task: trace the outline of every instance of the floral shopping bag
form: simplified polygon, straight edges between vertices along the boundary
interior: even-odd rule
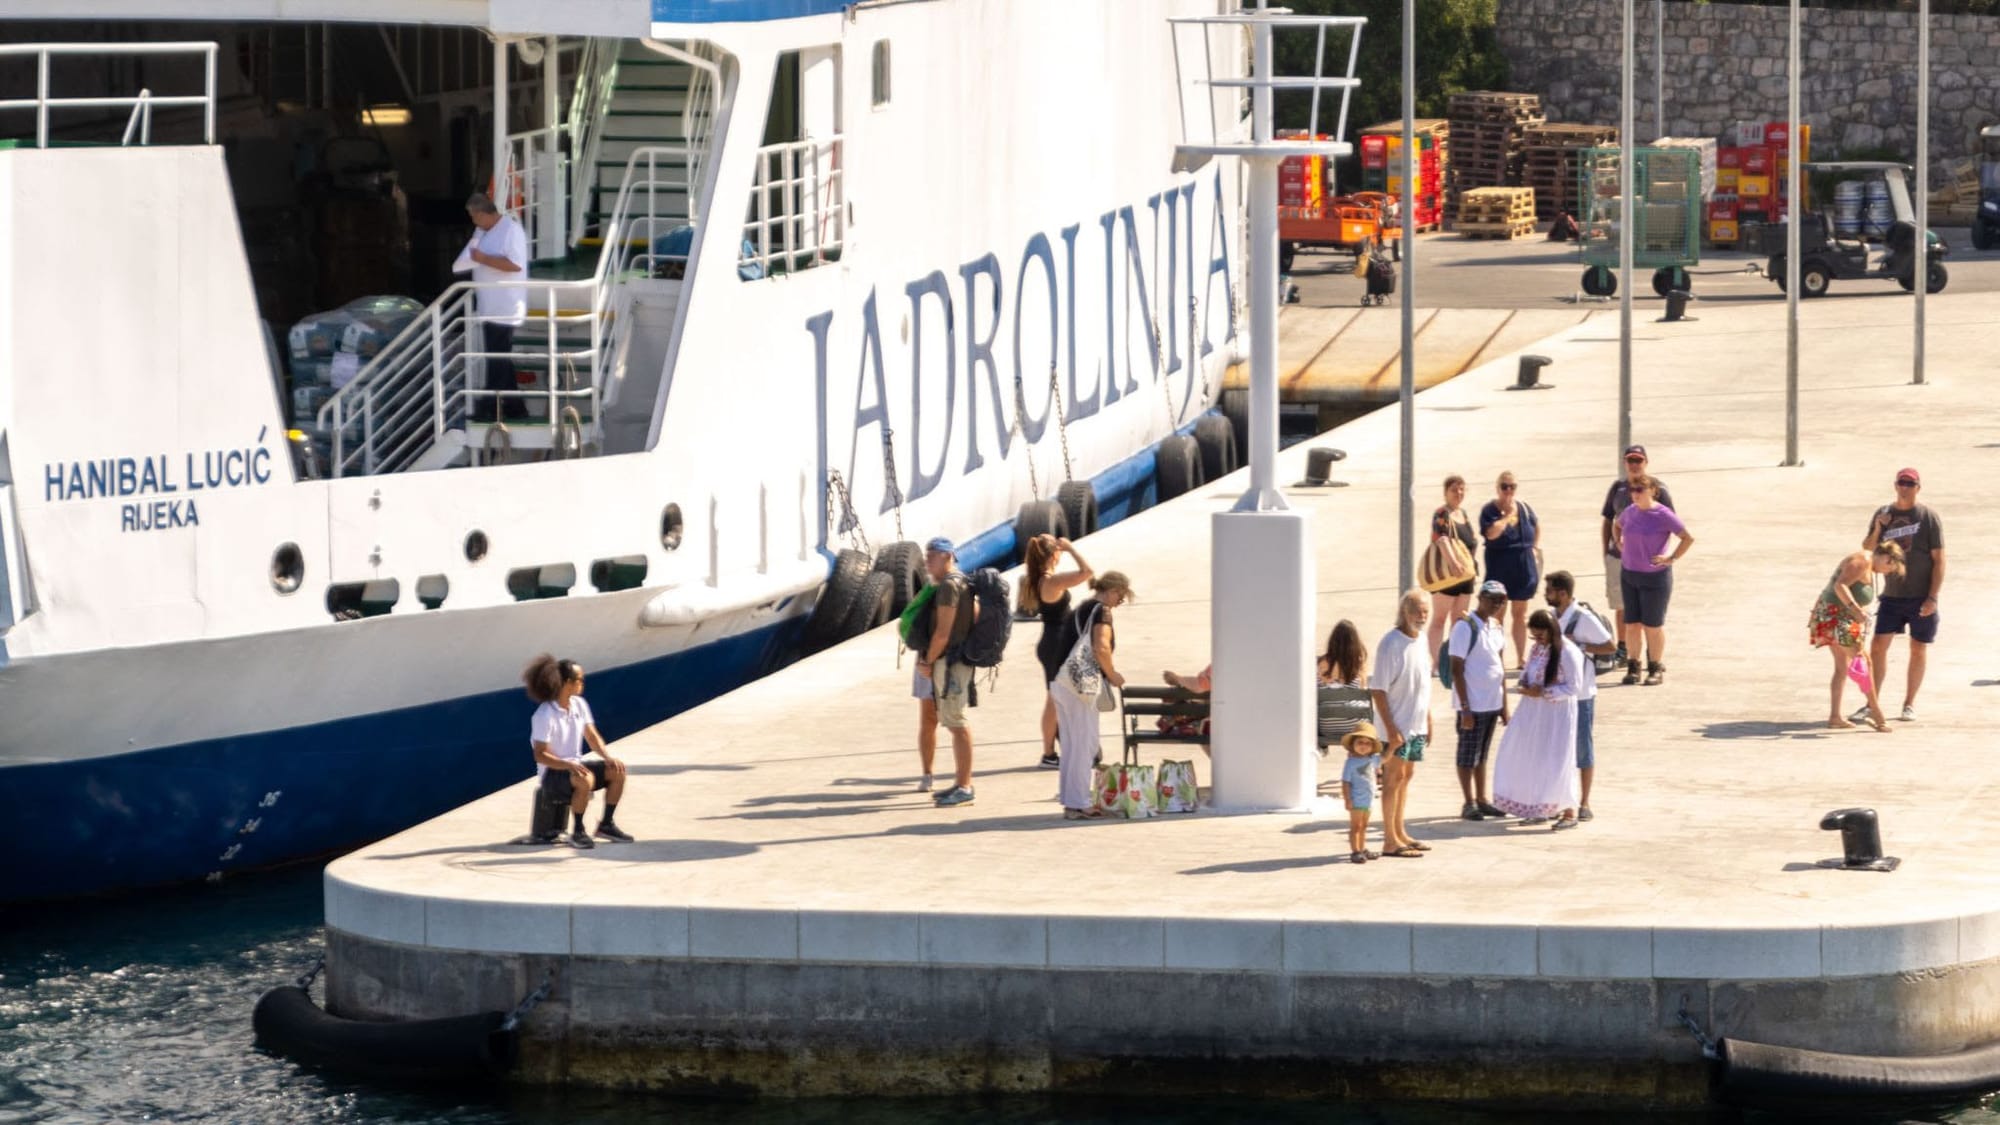
[[[1160,764],[1157,775],[1155,808],[1161,813],[1191,813],[1196,811],[1198,800],[1198,786],[1193,760],[1167,760]]]
[[[1153,767],[1121,762],[1107,764],[1097,769],[1095,799],[1099,808],[1107,815],[1131,819],[1143,819],[1157,815],[1158,810],[1155,805],[1156,793]]]

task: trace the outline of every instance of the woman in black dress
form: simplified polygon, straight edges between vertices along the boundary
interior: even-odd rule
[[[1044,684],[1051,682],[1070,652],[1063,635],[1071,607],[1070,589],[1093,579],[1095,573],[1067,539],[1043,533],[1030,540],[1026,552],[1026,568],[1018,590],[1018,605],[1022,615],[1039,617],[1043,631],[1035,649],[1044,672]],[[1056,746],[1058,727],[1054,699],[1046,696],[1041,723],[1043,750],[1040,762],[1042,768],[1055,768],[1060,764]],[[1064,553],[1074,562],[1072,569],[1058,573],[1056,567]]]

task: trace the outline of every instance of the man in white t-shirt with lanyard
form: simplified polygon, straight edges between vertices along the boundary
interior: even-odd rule
[[[470,273],[473,283],[525,280],[528,257],[527,235],[518,220],[501,213],[490,196],[477,192],[466,201],[467,212],[477,230],[452,266],[454,273]],[[477,289],[474,303],[481,333],[479,351],[484,353],[484,389],[495,392],[519,390],[512,358],[515,330],[526,319],[527,290],[517,287]],[[475,421],[494,421],[496,403],[505,419],[515,420],[527,417],[526,403],[517,397],[490,396],[486,401],[475,401],[472,414]]]
[[[1574,598],[1574,577],[1565,570],[1550,573],[1545,582],[1545,600],[1556,615],[1558,629],[1591,656],[1616,653],[1617,647],[1605,625],[1594,612],[1586,612]],[[1586,663],[1589,674],[1577,687],[1576,763],[1579,771],[1581,789],[1578,820],[1587,821],[1593,818],[1589,803],[1594,770],[1594,705],[1597,692],[1595,665]]]
[[[1500,819],[1508,815],[1489,802],[1487,765],[1494,731],[1510,719],[1503,666],[1506,637],[1500,619],[1510,601],[1507,589],[1501,582],[1488,580],[1478,588],[1475,612],[1451,626],[1445,656],[1451,661],[1453,699],[1457,709],[1457,772],[1464,800],[1461,815],[1466,820]]]

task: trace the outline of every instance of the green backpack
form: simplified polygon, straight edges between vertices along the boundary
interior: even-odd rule
[[[937,589],[936,584],[926,584],[911,600],[899,619],[899,635],[904,646],[914,648],[910,641],[913,636],[927,634],[930,630],[931,615],[929,611]]]

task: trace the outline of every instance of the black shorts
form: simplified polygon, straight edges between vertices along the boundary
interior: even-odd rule
[[[1477,578],[1470,578],[1463,582],[1434,592],[1437,596],[1452,598],[1474,594],[1477,583]]]
[[[1664,627],[1673,588],[1672,568],[1651,572],[1636,572],[1628,568],[1621,571],[1622,596],[1627,623],[1655,628]]]
[[[574,789],[571,771],[564,769],[560,770],[551,768],[544,773],[542,779],[542,787],[551,794],[567,799],[573,796]],[[607,765],[601,758],[582,762],[594,775],[593,792],[605,789],[607,785]]]
[[[1907,630],[1913,642],[1927,644],[1935,643],[1940,616],[1937,612],[1927,616],[1921,615],[1921,606],[1925,599],[1882,596],[1879,600],[1874,630],[1878,637],[1900,635]]]

